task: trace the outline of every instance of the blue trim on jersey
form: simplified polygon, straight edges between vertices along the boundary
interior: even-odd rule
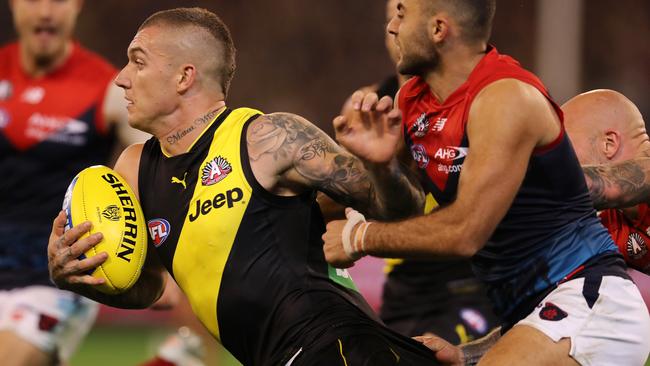
[[[488,295],[494,304],[496,312],[504,318],[508,318],[519,304],[530,298],[557,284],[573,271],[591,258],[603,253],[618,251],[610,235],[600,222],[597,216],[591,214],[566,225],[542,241],[534,252],[535,256],[514,264],[515,270],[511,268],[501,276],[491,272],[490,279],[480,275],[478,270],[479,277],[488,284]],[[484,248],[484,250],[489,252],[489,248]],[[487,257],[495,255],[488,253]]]

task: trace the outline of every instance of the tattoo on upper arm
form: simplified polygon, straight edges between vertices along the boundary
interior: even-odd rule
[[[297,173],[314,187],[334,196],[346,203],[351,203],[358,200],[358,194],[363,192],[365,201],[371,187],[368,177],[360,167],[360,162],[349,154],[343,152],[325,133],[298,116],[287,113],[276,113],[265,115],[267,121],[252,124],[247,140],[250,160],[256,161],[266,156],[271,156],[274,161],[286,164],[288,169],[294,168]],[[352,195],[357,197],[348,197]]]
[[[589,191],[595,206],[598,209],[616,207],[626,207],[647,201],[650,197],[650,184],[644,168],[634,160],[630,160],[619,164],[600,166],[590,166],[584,167],[584,172],[588,183]]]
[[[395,169],[390,176],[382,177],[381,195],[377,190],[361,161],[340,147],[322,131],[301,117],[287,113],[276,113],[267,115],[251,124],[247,136],[248,157],[253,161],[271,158],[278,166],[278,174],[295,177],[289,184],[300,184],[323,191],[339,203],[354,207],[374,217],[389,218],[400,218],[413,213],[413,207],[420,213],[419,205],[423,199],[419,186],[415,187],[409,177],[405,176],[400,169]],[[401,192],[402,199],[394,200],[394,192]]]

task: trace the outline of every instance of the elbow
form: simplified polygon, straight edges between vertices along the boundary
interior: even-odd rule
[[[453,254],[460,257],[465,258],[470,258],[474,256],[484,245],[487,239],[476,230],[468,226],[470,225],[457,225],[458,230],[458,239],[456,249]]]
[[[474,255],[481,249],[472,243],[464,242],[458,246],[456,251],[454,254],[462,258],[470,258],[474,256]]]

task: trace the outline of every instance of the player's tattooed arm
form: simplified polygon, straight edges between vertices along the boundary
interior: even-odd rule
[[[623,208],[650,201],[650,158],[638,158],[614,164],[583,166],[584,173],[592,200],[596,209],[617,208]]]
[[[394,176],[387,180],[394,182],[388,191],[392,193],[392,198],[377,191],[368,172],[359,159],[348,153],[321,130],[302,117],[288,113],[272,113],[259,118],[250,124],[247,134],[248,152],[252,165],[263,166],[276,172],[278,179],[264,187],[273,191],[273,187],[310,187],[322,191],[339,203],[357,208],[373,217],[386,219],[405,217],[420,212],[425,198],[418,184],[403,174],[399,168],[393,170]],[[400,196],[396,197],[394,192],[400,192]],[[253,171],[264,170],[258,168]]]

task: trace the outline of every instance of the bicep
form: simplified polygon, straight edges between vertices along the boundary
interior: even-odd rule
[[[317,189],[326,193],[340,203],[353,204],[359,201],[367,202],[370,187],[370,183],[365,169],[359,159],[346,151],[331,138],[321,130],[312,125],[313,130],[309,137],[297,145],[292,161],[292,167],[287,171],[286,179],[294,183]]]
[[[546,100],[540,93],[538,97],[519,90],[519,85],[496,85],[496,89],[488,87],[473,103],[468,120],[467,133],[470,144],[470,150],[463,165],[459,183],[457,204],[463,207],[468,214],[467,219],[471,226],[470,232],[474,233],[479,241],[487,240],[510,207],[524,179],[530,158],[536,146],[548,136],[553,134],[552,127],[555,122],[547,113]],[[551,120],[540,121],[547,118]]]
[[[369,183],[359,160],[347,152],[333,141],[327,134],[302,117],[288,113],[274,113],[260,117],[251,124],[247,132],[247,147],[252,170],[256,178],[264,188],[272,192],[289,190],[294,194],[299,194],[301,190],[310,189],[321,190],[340,202],[350,203],[348,196],[358,194],[359,189],[367,193]]]

